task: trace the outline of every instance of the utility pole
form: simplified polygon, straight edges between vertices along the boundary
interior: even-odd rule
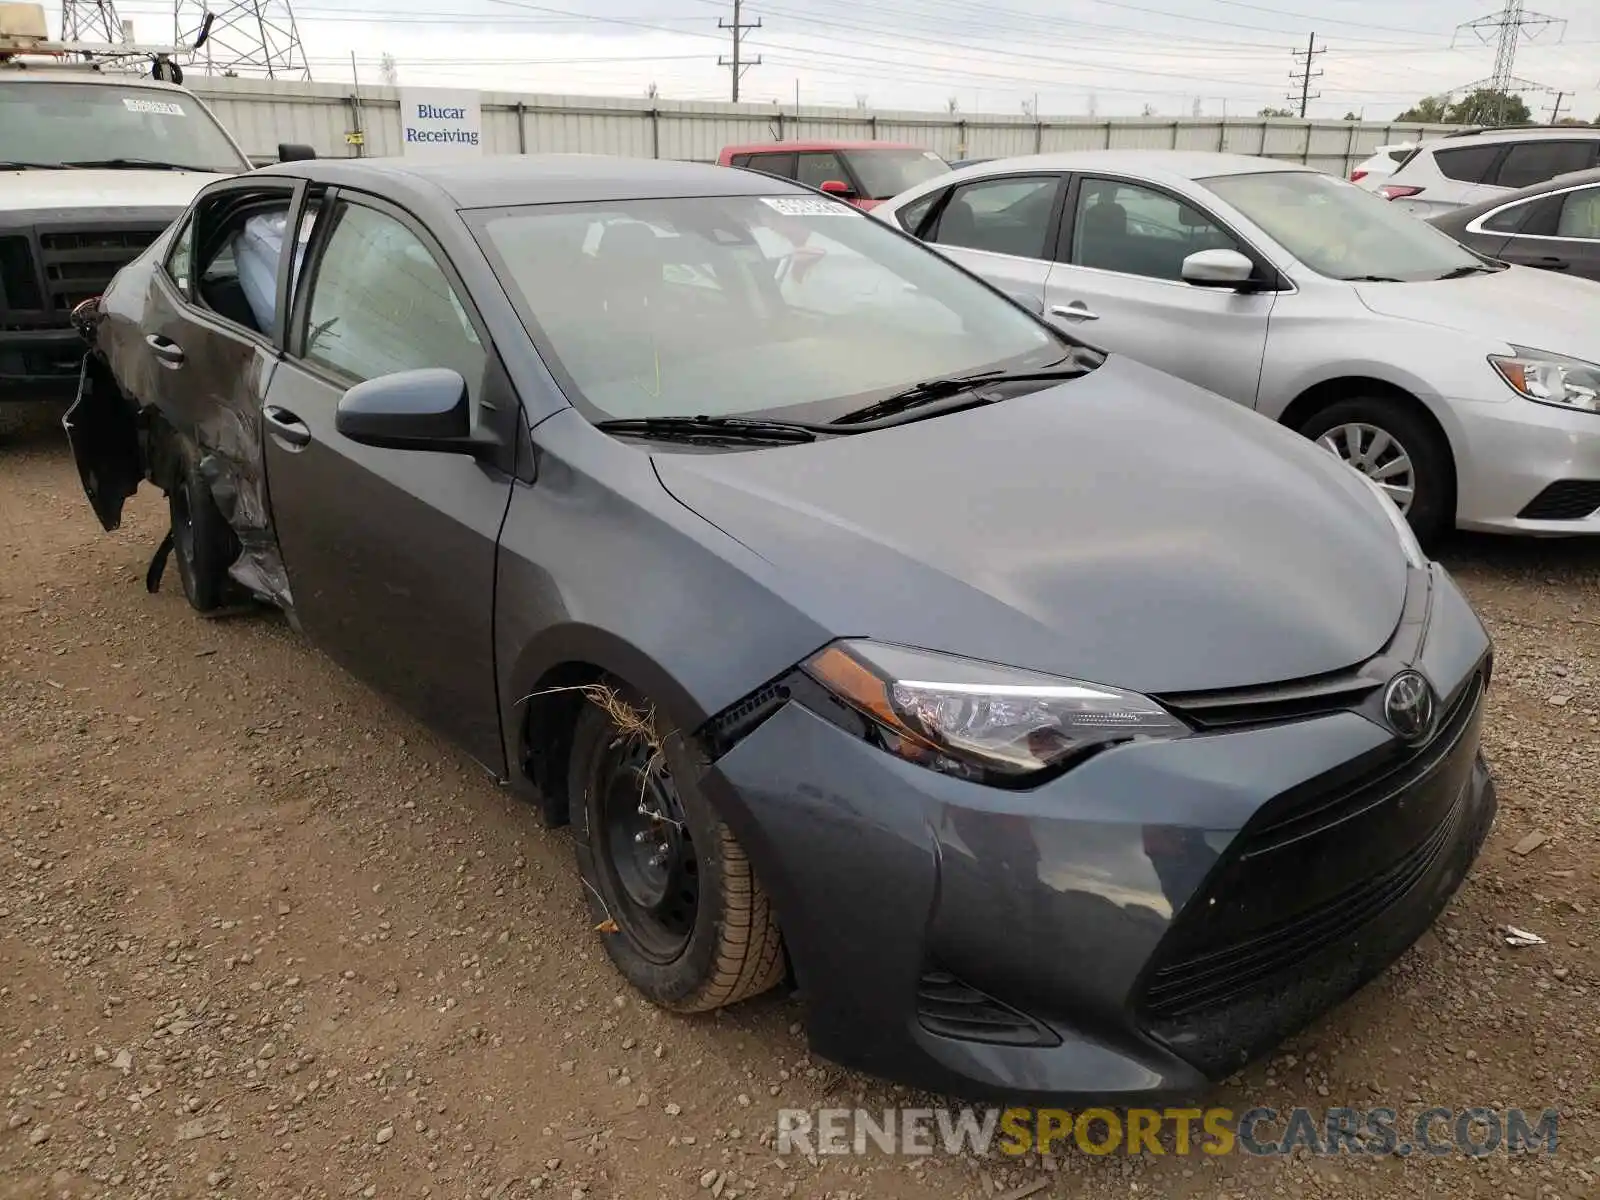
[[[1558,124],[1564,100],[1568,94],[1564,91],[1557,91],[1555,101],[1550,107],[1550,119],[1549,124],[1552,126]]]
[[[1313,95],[1310,91],[1311,81],[1325,73],[1321,70],[1312,71],[1315,58],[1327,52],[1325,47],[1319,49],[1316,44],[1316,35],[1314,31],[1310,36],[1307,51],[1295,51],[1291,53],[1300,69],[1290,74],[1291,83],[1299,83],[1299,93],[1298,98],[1300,119],[1305,119],[1310,99],[1318,98],[1320,93]],[[1293,102],[1298,97],[1291,95],[1286,98]]]
[[[719,57],[719,66],[731,67],[731,99],[736,104],[740,98],[740,84],[743,73],[750,67],[762,63],[759,55],[753,60],[746,60],[741,57],[742,42],[745,31],[761,28],[762,22],[758,17],[754,22],[742,22],[742,0],[733,0],[733,17],[731,22],[719,18],[719,28],[731,32],[732,50],[731,58]]]

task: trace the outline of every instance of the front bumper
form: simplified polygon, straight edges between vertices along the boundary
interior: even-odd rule
[[[1033,791],[990,789],[924,770],[860,741],[791,699],[714,763],[703,785],[744,844],[777,908],[808,1014],[812,1048],[843,1064],[948,1095],[1029,1103],[1193,1099],[1352,992],[1394,960],[1436,919],[1467,873],[1495,816],[1495,790],[1478,752],[1489,644],[1465,603],[1445,580],[1419,667],[1435,684],[1451,714],[1427,746],[1403,750],[1388,731],[1354,710],[1106,751]]]
[[[1458,422],[1455,452],[1457,471],[1457,526],[1468,530],[1539,535],[1600,534],[1600,414],[1564,410],[1513,396],[1504,402],[1457,402],[1451,406]]]
[[[87,348],[76,328],[68,327],[27,330],[0,330],[0,400],[71,398],[77,386],[80,366]]]

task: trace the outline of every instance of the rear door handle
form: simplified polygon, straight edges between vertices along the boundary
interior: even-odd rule
[[[159,334],[146,335],[145,341],[162,365],[174,369],[182,366],[185,360],[184,350],[175,342]]]
[[[1542,256],[1532,260],[1531,265],[1541,269],[1562,271],[1569,269],[1571,264],[1568,260],[1554,256]]]
[[[266,405],[263,409],[263,416],[269,427],[269,431],[288,448],[297,450],[309,445],[312,440],[311,432],[304,422],[293,413],[276,405]]]
[[[1089,310],[1082,301],[1074,301],[1067,305],[1056,305],[1051,307],[1050,315],[1072,321],[1090,321],[1099,319],[1099,315]]]

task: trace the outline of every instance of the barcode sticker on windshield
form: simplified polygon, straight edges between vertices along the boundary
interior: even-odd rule
[[[143,99],[131,97],[123,97],[123,103],[128,110],[137,113],[152,114],[182,117],[186,115],[185,111],[178,103]]]
[[[801,197],[762,197],[762,202],[779,213],[789,216],[820,216],[825,217],[859,215],[859,210],[843,203],[821,198]]]

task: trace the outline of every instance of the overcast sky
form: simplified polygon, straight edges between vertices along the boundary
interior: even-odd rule
[[[1163,115],[1238,114],[1289,104],[1293,48],[1304,49],[1312,32],[1327,50],[1313,65],[1311,116],[1389,118],[1419,97],[1481,80],[1493,70],[1494,49],[1457,24],[1485,14],[1495,0],[1291,0],[1288,8],[1262,0],[876,0],[746,0],[743,19],[762,23],[746,35],[746,54],[762,59],[744,75],[742,99],[764,102],[820,104],[942,110],[953,96],[962,111],[1014,113],[1035,102],[1044,115],[1137,115],[1147,104]],[[728,99],[729,70],[716,64],[731,47],[717,20],[732,18],[732,0],[299,0],[293,8],[314,79],[350,80],[352,50],[361,82],[380,82],[380,55],[393,55],[403,84],[536,92],[641,95],[652,82],[667,99]],[[1525,94],[1537,114],[1565,90],[1561,115],[1600,117],[1600,5],[1592,0],[1535,0],[1536,6],[1569,23],[1530,31],[1516,58],[1516,75],[1552,90]],[[161,0],[121,0],[119,14],[134,19],[140,39],[172,38],[172,5]]]

